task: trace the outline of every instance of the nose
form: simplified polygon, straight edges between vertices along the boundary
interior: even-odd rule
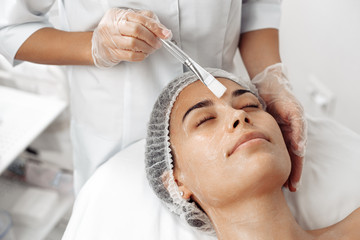
[[[237,128],[242,127],[246,124],[251,124],[250,118],[246,112],[242,110],[234,110],[233,114],[229,120],[228,125],[228,130],[231,132],[235,131]]]

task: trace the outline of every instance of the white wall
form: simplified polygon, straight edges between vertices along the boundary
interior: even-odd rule
[[[280,30],[280,43],[282,60],[287,65],[289,77],[294,87],[295,93],[304,105],[307,112],[317,116],[328,115],[357,132],[360,133],[360,10],[360,0],[345,0],[341,1],[331,0],[283,0],[282,13],[282,20]],[[318,101],[325,101],[323,109],[312,100],[310,89],[317,90],[326,97]],[[324,86],[312,87],[314,78]],[[335,101],[331,101],[333,93]],[[325,105],[328,99],[330,104]]]

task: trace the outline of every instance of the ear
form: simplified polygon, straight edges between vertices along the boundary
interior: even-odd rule
[[[186,200],[190,199],[190,198],[193,194],[191,190],[186,187],[182,182],[178,180],[176,176],[173,177],[175,177],[175,181],[178,186],[180,192],[183,192],[183,194],[182,198]]]
[[[179,191],[184,193],[182,197],[183,198],[186,200],[190,199],[190,198],[193,194],[179,179],[178,172],[180,171],[173,171],[173,175],[176,183],[179,189]],[[166,189],[168,189],[168,181],[170,173],[169,171],[165,171],[161,177],[162,179],[162,181]]]
[[[187,200],[191,198],[192,194],[192,193],[188,188],[183,185],[179,186],[179,191],[184,193],[182,197],[183,199]]]

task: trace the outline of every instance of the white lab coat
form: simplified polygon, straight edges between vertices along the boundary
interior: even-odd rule
[[[152,106],[161,89],[171,80],[183,73],[184,69],[182,65],[168,53],[164,49],[160,49],[141,62],[123,62],[110,69],[101,69],[91,66],[68,66],[68,74],[70,85],[70,92],[72,119],[71,133],[74,150],[74,165],[75,187],[77,191],[98,166],[124,147],[137,140],[146,136],[146,126]],[[280,0],[260,0],[256,1],[224,0],[220,1],[216,0],[154,0],[150,1],[140,0],[59,0],[59,12],[64,25],[64,30],[73,31],[86,31],[94,29],[108,8],[115,7],[124,7],[150,10],[156,13],[162,23],[172,30],[173,37],[180,46],[186,52],[203,67],[217,67],[238,74],[241,66],[241,61],[237,52],[240,33],[263,28],[278,28],[280,15]],[[45,27],[51,27],[46,15],[55,0],[2,0],[0,13],[0,52],[10,63],[17,64],[14,57],[18,49],[27,38],[38,29]]]

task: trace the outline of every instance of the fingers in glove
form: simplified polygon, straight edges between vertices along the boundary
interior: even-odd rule
[[[300,181],[303,167],[303,157],[300,157],[291,152],[290,151],[290,155],[292,164],[291,171],[288,181],[288,187],[290,191],[295,192],[299,186]]]
[[[283,187],[288,188],[289,188],[288,185],[288,183],[289,179],[287,179],[285,183],[284,182]]]
[[[135,38],[133,39],[138,39],[142,41],[154,50],[161,48],[161,44],[157,37],[154,34],[141,24],[127,21],[125,22],[123,21],[118,24],[119,26],[119,31],[121,36],[125,36]],[[134,45],[135,48],[138,45]]]
[[[146,10],[141,10],[137,13],[139,13],[150,18],[155,19],[153,20],[157,21],[161,28],[166,29],[167,29],[159,20],[156,14],[155,15],[152,11]],[[166,37],[168,38],[171,36]],[[171,35],[172,37],[172,34]]]
[[[291,139],[291,149],[293,153],[300,157],[303,157],[305,153],[305,150],[307,138],[307,123],[305,119],[300,117],[301,118],[293,118],[291,125],[292,130],[289,134],[289,139]]]
[[[163,26],[158,20],[146,16],[141,14],[138,14],[134,12],[128,12],[127,14],[122,17],[126,19],[126,21],[127,21],[140,24],[146,28],[151,32],[157,37],[165,39],[169,38],[171,35],[171,31]]]
[[[145,16],[149,18],[151,18],[157,21],[159,21],[159,20],[156,14],[153,12],[149,10],[138,10],[137,13],[138,13]]]
[[[287,187],[288,187],[290,191],[296,191],[297,186],[300,180],[303,166],[303,158],[305,150],[305,143],[300,143],[299,145],[296,139],[298,138],[293,134],[299,134],[298,132],[294,131],[293,132],[294,126],[290,124],[284,124],[284,120],[283,122],[280,126],[282,132],[286,143],[291,160],[291,173],[287,182]],[[302,140],[304,141],[304,136],[302,136]],[[300,134],[303,135],[302,131]],[[301,147],[299,146],[304,145]]]
[[[304,120],[298,121],[295,119],[289,119],[288,117],[284,117],[277,120],[279,124],[281,130],[291,159],[291,173],[288,180],[285,185],[291,191],[296,191],[298,183],[299,183],[301,176],[303,164],[303,158],[305,150],[306,134],[306,128],[304,129]]]
[[[119,60],[123,60],[133,62],[138,62],[144,60],[148,55],[148,54],[141,52],[137,52],[129,50],[119,49],[115,49],[111,51],[111,55],[112,55],[111,59],[114,59],[113,62],[118,62]]]
[[[119,49],[137,52],[142,52],[146,54],[150,54],[154,52],[156,50],[145,42],[139,39],[133,37],[123,36],[117,36],[113,38],[114,44],[115,44],[117,49]]]
[[[170,30],[169,30],[160,23],[156,15],[150,11],[126,9],[126,10],[119,8],[113,8],[108,10],[93,33],[92,42],[92,56],[95,65],[100,68],[107,68],[115,65],[122,61],[141,61],[156,50],[161,47],[161,43],[158,38],[166,38],[172,35]]]
[[[280,127],[283,134],[285,140],[290,144],[292,152],[301,157],[304,156],[307,137],[307,125],[305,117],[303,112],[303,108],[301,107],[300,103],[294,101],[284,99],[281,101],[279,100],[273,101],[271,105],[268,105],[268,111],[274,116]]]

